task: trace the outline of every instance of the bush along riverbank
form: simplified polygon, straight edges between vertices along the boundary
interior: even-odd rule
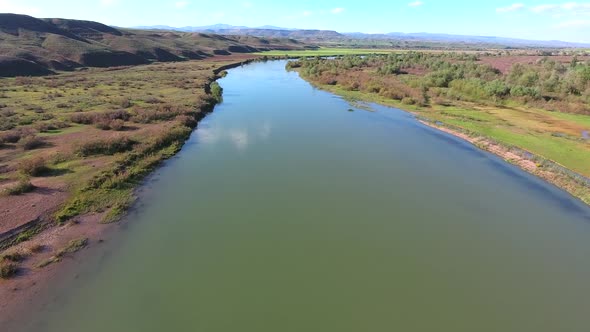
[[[289,62],[287,69],[297,70],[301,77],[318,87],[349,99],[373,102],[402,109],[412,113],[423,123],[468,141],[481,149],[497,155],[520,168],[553,184],[590,205],[590,141],[584,135],[590,128],[590,117],[584,109],[584,94],[566,95],[571,102],[564,112],[542,109],[548,105],[558,105],[528,97],[513,96],[506,95],[502,98],[487,97],[480,100],[471,96],[481,92],[459,89],[466,80],[472,82],[465,72],[486,73],[478,76],[482,82],[508,80],[525,81],[523,77],[537,71],[541,72],[547,68],[562,66],[546,60],[530,67],[514,64],[512,71],[502,73],[486,64],[480,63],[476,55],[446,54],[408,54],[395,56],[344,57],[332,60],[315,58]],[[576,62],[568,67],[571,73],[584,73],[587,64]],[[445,84],[435,82],[435,87],[423,83],[440,76],[451,80]],[[577,89],[588,92],[585,83],[579,80]],[[457,98],[458,92],[465,93],[463,97]],[[542,81],[544,76],[538,74],[538,79]],[[543,93],[542,88],[534,90]],[[452,73],[445,76],[441,72]],[[541,70],[536,66],[545,66]]]

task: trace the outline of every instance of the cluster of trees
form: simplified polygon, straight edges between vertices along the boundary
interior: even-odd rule
[[[450,100],[459,100],[483,102],[500,103],[510,100],[558,111],[590,114],[590,64],[580,61],[574,56],[569,63],[558,62],[548,57],[541,57],[533,64],[514,63],[508,72],[504,73],[490,65],[482,63],[476,54],[411,52],[402,54],[359,56],[346,56],[333,59],[310,58],[288,63],[291,68],[299,67],[303,76],[322,84],[338,84],[347,89],[378,93],[384,96],[405,101],[409,103],[428,104],[433,100],[440,103]]]

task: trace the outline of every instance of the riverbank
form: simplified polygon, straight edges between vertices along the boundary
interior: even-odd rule
[[[33,150],[22,149],[16,144],[5,144],[0,150],[0,192],[13,187],[25,176],[23,166],[32,160],[38,160],[44,170],[26,177],[33,186],[30,191],[17,195],[5,194],[0,197],[0,262],[3,266],[0,281],[0,321],[26,309],[27,304],[34,301],[35,295],[60,273],[60,261],[74,259],[73,252],[102,243],[105,233],[116,227],[115,221],[119,220],[135,200],[135,189],[142,183],[142,179],[159,166],[162,161],[176,155],[201,119],[206,116],[221,99],[221,89],[215,82],[226,70],[252,61],[253,56],[223,57],[219,56],[207,61],[196,61],[90,71],[85,73],[64,74],[49,78],[21,79],[2,79],[6,108],[20,105],[18,97],[26,97],[31,104],[29,108],[44,107],[42,114],[52,114],[49,120],[40,119],[27,126],[18,126],[10,132],[28,132],[43,141],[43,145]],[[63,123],[63,128],[40,131],[41,126],[48,122],[53,123]],[[75,112],[62,108],[58,103],[81,108]],[[57,95],[57,101],[46,102],[46,95]],[[14,112],[13,117],[26,117],[27,113]]]
[[[514,135],[508,137],[501,131],[496,131],[497,135],[493,136],[483,135],[484,127],[480,122],[478,127],[471,126],[461,127],[459,122],[450,123],[446,122],[445,111],[454,111],[463,115],[463,121],[468,117],[463,114],[467,112],[477,116],[483,112],[474,111],[478,105],[470,104],[464,104],[460,106],[431,108],[405,104],[400,101],[389,99],[374,93],[346,90],[337,85],[322,84],[300,74],[303,79],[320,89],[331,92],[351,101],[373,102],[379,104],[400,109],[415,115],[420,122],[431,127],[442,131],[464,140],[483,150],[496,155],[508,162],[562,189],[590,206],[590,180],[586,174],[581,174],[552,159],[543,156],[536,152],[515,144],[519,139],[514,139]],[[456,114],[450,114],[451,117],[456,118]],[[537,121],[547,120],[543,118]]]

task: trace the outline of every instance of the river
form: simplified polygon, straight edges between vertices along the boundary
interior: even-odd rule
[[[410,113],[377,105],[353,105],[330,93],[317,90],[293,72],[286,72],[284,60],[236,67],[218,83],[224,88],[224,100],[199,126],[181,152],[162,167],[145,186],[137,208],[122,225],[123,229],[106,242],[80,254],[84,261],[47,292],[12,332],[197,331],[215,332],[362,331],[525,332],[588,331],[590,312],[590,210],[568,194],[465,142],[420,124]]]

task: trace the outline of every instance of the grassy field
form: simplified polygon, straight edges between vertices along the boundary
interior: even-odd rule
[[[282,51],[278,50],[274,51],[270,51],[255,53],[257,55],[277,57],[287,56],[290,57],[301,57],[305,56],[309,57],[318,56],[329,56],[352,55],[380,54],[387,54],[393,52],[399,52],[399,50],[375,49],[365,49],[343,48],[320,48],[316,50],[304,50]]]

